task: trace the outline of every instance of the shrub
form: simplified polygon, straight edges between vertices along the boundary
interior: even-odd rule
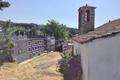
[[[64,79],[65,80],[81,80],[82,72],[81,64],[81,60],[79,55],[75,56],[72,56],[71,53],[63,53],[62,56],[62,60],[59,61],[59,70],[64,76],[63,75]]]

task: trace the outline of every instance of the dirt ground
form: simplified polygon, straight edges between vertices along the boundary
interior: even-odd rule
[[[25,64],[9,63],[4,63],[0,68],[0,80],[63,80],[63,78],[61,74],[57,71],[58,65],[57,63],[60,58],[61,60],[61,58],[60,54],[56,52],[51,52],[53,53],[50,53],[44,56],[40,57],[37,58],[32,61],[29,62]]]

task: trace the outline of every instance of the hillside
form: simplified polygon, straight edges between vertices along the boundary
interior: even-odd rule
[[[46,26],[44,25],[40,25],[33,23],[19,23],[11,22],[9,23],[13,26],[20,27],[25,27],[23,28],[28,29],[37,28],[37,30],[39,30],[44,27]],[[78,29],[69,27],[66,28],[69,30],[70,34],[70,36],[77,34],[78,34]],[[7,21],[0,21],[0,25],[4,25]]]
[[[60,58],[61,60],[61,57],[59,53],[53,52],[51,53],[41,57],[39,57],[36,59],[35,59],[32,61],[25,64],[8,63],[6,63],[0,67],[0,80],[63,80],[63,78],[59,72],[57,72],[57,65],[58,67],[57,63]]]
[[[27,29],[28,28],[39,27],[39,28],[43,26],[41,25],[40,25],[32,23],[19,23],[11,22],[9,23],[13,26],[19,27],[23,27]],[[0,24],[1,25],[3,25],[9,21],[2,21],[1,19]]]

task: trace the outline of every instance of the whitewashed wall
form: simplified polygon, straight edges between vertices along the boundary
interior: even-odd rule
[[[97,39],[87,43],[83,44],[79,44],[74,42],[74,44],[76,44],[78,45],[75,45],[74,50],[77,49],[81,51],[82,52],[78,52],[81,53],[82,64],[83,70],[83,80],[120,80],[120,34],[115,35],[117,36],[112,36],[107,38],[103,38]]]
[[[85,47],[76,42],[74,42],[74,54],[76,55],[80,54],[81,56],[81,61],[83,73],[82,78],[82,80],[88,80],[88,55],[86,51],[87,51],[86,48],[83,48]],[[84,54],[85,51],[86,54]],[[82,52],[83,52],[83,53],[82,54]]]

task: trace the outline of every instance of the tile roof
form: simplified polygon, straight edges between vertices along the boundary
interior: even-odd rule
[[[91,31],[85,34],[75,36],[74,38],[73,36],[73,40],[78,42],[82,44],[83,43],[85,43],[92,40],[100,38],[109,36],[116,33],[120,33],[120,19],[115,20],[111,21],[110,21],[97,28],[93,31]]]

